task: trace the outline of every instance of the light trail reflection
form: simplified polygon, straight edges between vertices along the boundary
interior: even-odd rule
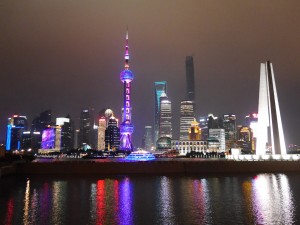
[[[11,225],[12,223],[12,221],[14,213],[14,203],[13,198],[10,198],[8,201],[7,208],[7,212],[5,220],[5,224],[7,225]]]
[[[210,213],[209,207],[210,209],[209,200],[209,194],[207,188],[207,181],[206,179],[202,179],[200,180],[194,180],[193,183],[193,198],[194,204],[193,208],[195,209],[193,213],[195,213],[197,216],[197,223],[200,224],[206,224],[210,223],[209,215]]]
[[[28,179],[26,183],[25,195],[24,200],[24,207],[23,222],[25,225],[29,224],[29,213],[30,197],[30,180]]]
[[[121,180],[119,190],[119,200],[120,198],[119,205],[119,217],[120,225],[129,225],[133,224],[133,199],[132,193],[133,191],[132,183],[130,182],[129,178],[126,177],[125,179]]]
[[[159,211],[161,215],[161,219],[162,224],[175,224],[175,219],[176,217],[174,211],[174,204],[173,193],[171,187],[171,182],[169,178],[165,176],[163,176],[160,181],[159,200],[160,201],[159,206]]]
[[[98,180],[97,185],[97,202],[96,206],[97,216],[96,224],[99,225],[105,224],[106,209],[105,208],[105,181],[103,180]]]
[[[294,224],[294,210],[295,210],[292,196],[289,185],[288,181],[287,176],[282,174],[278,175],[271,174],[271,175],[262,174],[257,176],[253,181],[253,213],[256,220],[256,224],[277,224],[284,220],[286,224]]]

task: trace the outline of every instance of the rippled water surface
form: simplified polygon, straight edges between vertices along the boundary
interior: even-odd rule
[[[0,224],[7,224],[135,224],[276,224],[300,224],[300,175],[296,174],[256,174],[258,175],[206,176],[132,176],[96,177],[58,177],[50,176],[14,177],[3,178],[0,181]]]

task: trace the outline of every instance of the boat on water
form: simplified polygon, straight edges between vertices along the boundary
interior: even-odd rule
[[[154,160],[155,158],[155,156],[151,153],[144,150],[139,150],[137,151],[132,152],[124,159],[134,161],[145,161]]]

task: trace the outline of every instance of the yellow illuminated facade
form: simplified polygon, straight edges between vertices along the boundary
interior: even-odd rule
[[[191,126],[188,131],[188,140],[196,141],[201,140],[201,127],[200,129],[199,124],[194,118],[194,120],[191,124]]]

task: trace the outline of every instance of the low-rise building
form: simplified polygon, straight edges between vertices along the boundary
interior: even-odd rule
[[[181,140],[172,140],[171,143],[172,150],[175,150],[179,152],[179,155],[187,155],[185,154],[192,152],[190,151],[206,153],[207,151],[207,141],[203,141]]]

